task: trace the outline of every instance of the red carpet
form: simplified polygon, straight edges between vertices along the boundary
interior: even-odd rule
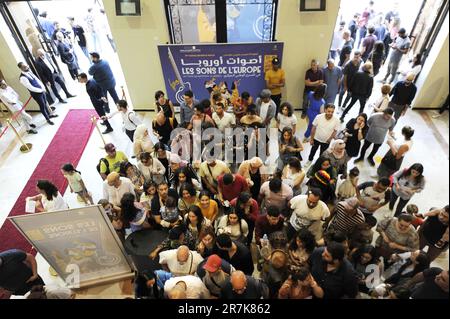
[[[83,153],[94,127],[90,119],[91,116],[95,114],[95,110],[70,110],[64,120],[30,178],[25,186],[8,216],[25,215],[25,197],[36,195],[35,185],[39,179],[47,179],[53,182],[57,187],[62,195],[67,187],[67,181],[60,172],[60,168],[63,164],[71,162],[76,167]],[[9,220],[5,220],[5,222],[0,230],[0,251],[15,248],[30,252],[32,247]]]

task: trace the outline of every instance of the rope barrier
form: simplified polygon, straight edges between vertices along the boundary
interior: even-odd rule
[[[30,101],[32,97],[30,96],[26,102],[23,106],[16,114],[11,117],[10,121],[14,121],[23,111],[26,107]],[[6,126],[4,130],[0,133],[0,138],[5,134],[9,127],[10,126]]]

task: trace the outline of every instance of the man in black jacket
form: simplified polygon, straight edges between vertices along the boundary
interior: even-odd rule
[[[38,49],[37,51],[36,64],[36,68],[40,77],[44,83],[46,85],[50,84],[52,90],[55,96],[59,101],[61,103],[67,103],[60,95],[56,87],[55,82],[58,83],[68,98],[74,97],[76,96],[69,93],[63,80],[60,76],[56,70],[56,68],[48,57],[43,49]]]
[[[107,105],[107,98],[105,97],[103,89],[98,85],[94,79],[88,80],[86,73],[81,73],[78,77],[80,83],[86,84],[86,90],[97,113],[101,117],[106,115],[104,106]],[[101,124],[106,126],[106,130],[102,133],[104,134],[112,132],[113,130],[108,120],[106,118]]]

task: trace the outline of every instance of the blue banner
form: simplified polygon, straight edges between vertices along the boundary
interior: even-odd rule
[[[272,58],[277,57],[282,62],[283,43],[277,42],[269,43],[223,44],[175,45],[162,45],[158,47],[168,98],[175,104],[183,102],[183,93],[187,90],[192,90],[196,99],[201,100],[210,98],[210,93],[214,85],[226,85],[230,92],[240,92],[247,91],[255,98],[266,87],[265,80],[265,72],[271,68]]]

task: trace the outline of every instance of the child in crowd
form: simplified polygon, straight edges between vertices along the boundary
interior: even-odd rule
[[[62,166],[61,171],[64,176],[67,180],[71,191],[77,194],[83,201],[87,205],[93,205],[93,201],[91,196],[86,187],[82,179],[79,170],[78,172],[70,162]]]
[[[349,177],[342,183],[340,185],[338,188],[338,200],[341,201],[355,196],[356,194],[355,185],[357,185],[359,173],[360,173],[359,169],[356,166],[351,169],[349,173]]]
[[[388,107],[389,101],[390,99],[389,94],[391,91],[391,86],[388,84],[384,84],[383,86],[382,84],[381,91],[382,95],[373,105],[373,113],[382,112]]]
[[[424,222],[424,219],[422,215],[418,212],[419,210],[417,205],[413,204],[408,204],[406,207],[406,212],[403,212],[414,217],[412,224],[416,229],[421,226]]]
[[[105,199],[100,199],[97,204],[102,206],[117,233],[117,234],[122,241],[126,240],[125,239],[125,232],[121,214],[120,212],[113,208],[113,205]]]
[[[177,205],[178,204],[176,199],[172,197],[169,196],[166,201],[165,206],[161,207],[160,211],[161,215],[161,225],[165,228],[171,228],[179,224],[182,220],[182,218],[179,213]]]

